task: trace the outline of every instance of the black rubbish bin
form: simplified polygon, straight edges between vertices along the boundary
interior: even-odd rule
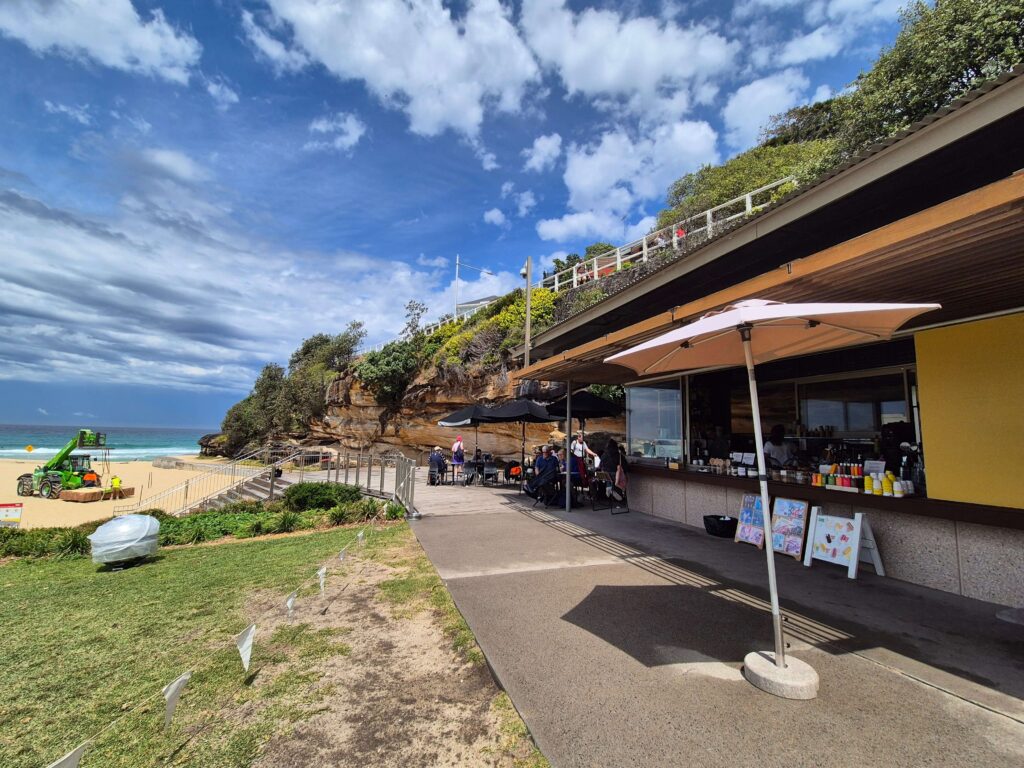
[[[703,518],[706,531],[713,536],[724,538],[734,538],[738,522],[737,518],[727,516],[711,515],[705,515]]]

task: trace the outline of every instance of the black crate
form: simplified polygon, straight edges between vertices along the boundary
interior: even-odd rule
[[[717,515],[707,515],[703,517],[705,529],[710,535],[725,538],[734,538],[738,522],[736,518]]]

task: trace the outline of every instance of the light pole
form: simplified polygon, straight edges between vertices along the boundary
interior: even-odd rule
[[[459,312],[459,276],[460,266],[472,269],[484,274],[494,276],[494,272],[465,263],[460,262],[460,256],[458,253],[456,256],[455,283],[455,304],[454,308],[453,321],[457,321]]]
[[[532,257],[528,256],[524,266],[520,271],[520,275],[525,278],[526,283],[525,304],[525,334],[524,357],[524,368],[529,367],[530,363],[531,329],[531,311]]]

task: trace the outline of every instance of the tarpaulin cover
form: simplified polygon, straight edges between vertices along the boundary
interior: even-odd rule
[[[149,556],[156,552],[158,545],[159,522],[152,516],[131,514],[118,517],[102,525],[88,537],[92,544],[92,558],[94,563],[116,563]]]

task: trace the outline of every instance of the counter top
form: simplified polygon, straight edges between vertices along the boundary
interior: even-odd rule
[[[796,497],[817,504],[842,504],[975,524],[1024,530],[1024,509],[991,506],[918,497],[897,498],[828,490],[824,488],[769,480],[768,487],[771,496]],[[735,488],[754,493],[759,492],[756,478],[730,476],[671,469],[632,463],[628,468],[631,473]]]

